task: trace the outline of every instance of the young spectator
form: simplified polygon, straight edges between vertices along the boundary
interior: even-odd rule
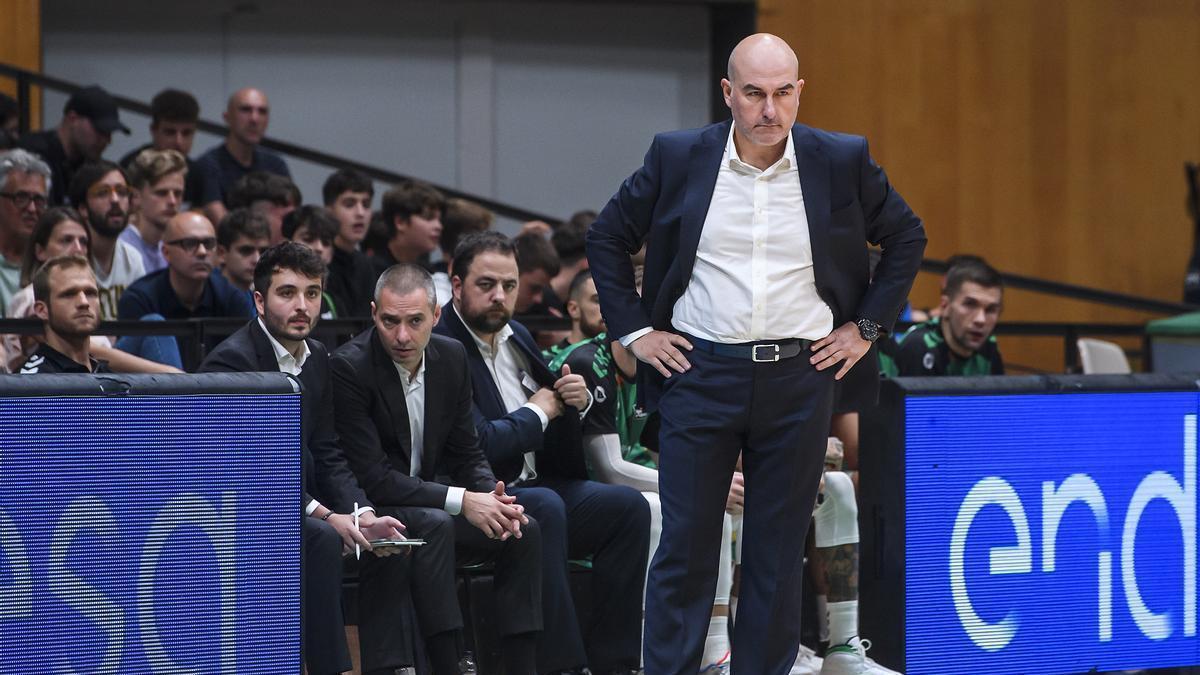
[[[243,88],[231,95],[223,117],[230,130],[224,142],[203,154],[196,163],[199,196],[201,205],[212,222],[219,222],[233,204],[227,203],[230,192],[239,179],[251,172],[262,171],[290,178],[290,172],[283,158],[259,146],[267,131],[270,114],[269,101],[264,93],[255,88]]]
[[[560,308],[550,308],[543,305],[544,292],[552,278],[558,274],[561,266],[556,252],[545,236],[535,233],[526,233],[520,235],[513,240],[520,272],[519,294],[516,300],[515,310],[518,315],[533,313],[555,316],[564,316]]]
[[[107,364],[96,360],[90,354],[90,337],[100,322],[98,307],[99,292],[94,276],[87,260],[81,256],[71,255],[51,259],[35,274],[33,280],[34,312],[43,323],[43,342],[21,369],[21,374],[72,373],[93,373],[108,372]]]
[[[86,164],[77,171],[70,188],[70,199],[86,222],[92,247],[92,264],[100,290],[100,308],[102,320],[117,319],[119,301],[128,286],[146,274],[141,253],[133,245],[118,239],[128,224],[132,193],[123,169],[111,162],[101,160]]]
[[[183,200],[184,205],[201,206],[194,164],[190,156],[197,127],[199,112],[198,102],[190,93],[174,89],[163,89],[151,101],[150,143],[141,146],[122,157],[119,164],[128,170],[138,155],[149,149],[161,151],[172,150],[178,152],[185,158],[187,171]]]
[[[326,288],[329,295],[335,299],[344,317],[365,317],[370,315],[370,306],[377,274],[371,260],[358,248],[368,232],[372,215],[373,183],[368,177],[352,170],[338,170],[324,182],[322,193],[325,205],[336,218],[340,226],[334,241],[333,257],[330,261]]]
[[[588,269],[588,261],[586,255],[585,238],[588,227],[595,221],[597,215],[594,211],[584,210],[573,214],[570,219],[554,230],[550,237],[550,242],[558,257],[560,265],[559,271],[549,282],[543,292],[542,304],[548,308],[555,309],[565,314],[566,297],[573,281],[581,271]]]
[[[148,149],[137,155],[127,167],[127,173],[132,188],[136,191],[138,207],[130,219],[130,223],[120,235],[119,239],[135,247],[141,255],[144,268],[147,273],[159,270],[166,266],[161,244],[166,225],[179,211],[183,203],[187,170],[186,156],[175,150],[160,150]]]
[[[253,303],[253,285],[254,271],[261,256],[270,245],[269,237],[270,231],[266,217],[245,207],[230,210],[217,227],[217,253],[223,277],[234,287],[247,294],[247,298]]]
[[[271,244],[275,245],[285,240],[281,232],[281,227],[284,217],[300,205],[302,200],[300,190],[288,177],[257,171],[243,176],[233,187],[228,199],[229,208],[248,208],[263,215],[269,224]]]
[[[200,366],[200,372],[285,372],[297,376],[302,383],[303,437],[301,442],[303,487],[304,559],[303,649],[308,673],[339,673],[351,669],[341,607],[342,554],[357,546],[385,558],[397,549],[372,546],[370,542],[381,538],[400,539],[404,525],[389,516],[376,516],[375,509],[350,472],[339,446],[333,418],[333,395],[328,354],[321,344],[308,338],[316,322],[324,266],[308,249],[285,243],[266,252],[254,272],[255,300],[259,316],[218,345]],[[412,653],[404,649],[404,624],[393,588],[372,605],[365,596],[360,633],[366,672],[375,672],[413,665]],[[393,557],[379,566],[403,577],[407,567]],[[380,654],[395,658],[377,663]],[[388,613],[380,615],[375,608],[382,608]]]
[[[893,359],[881,353],[881,370],[886,376],[1004,375],[1004,365],[993,333],[1003,307],[1003,286],[999,273],[979,257],[961,257],[948,269],[937,317],[909,329],[896,349]]]
[[[282,227],[284,237],[292,242],[306,246],[316,252],[327,266],[334,255],[335,246],[334,241],[339,228],[339,222],[326,208],[310,205],[300,208],[288,214],[284,219]],[[344,298],[334,298],[327,290],[322,295],[321,318],[337,318],[345,316],[342,312]]]
[[[454,571],[456,563],[495,561],[497,611],[491,617],[501,637],[505,671],[514,675],[536,674],[536,635],[542,630],[541,591],[542,540],[537,523],[526,517],[493,474],[479,446],[472,417],[470,368],[463,347],[451,338],[430,335],[441,311],[434,298],[430,274],[411,262],[388,269],[380,278],[372,306],[374,325],[335,353],[333,360],[337,428],[349,463],[377,507],[405,521],[410,533],[429,542],[413,556],[412,592],[435,675],[459,675],[459,642],[463,621],[459,612]],[[367,560],[361,578],[368,595],[378,595],[377,585],[389,577]]]
[[[23,286],[9,303],[7,316],[14,318],[35,317],[35,305],[32,281],[38,268],[52,258],[63,256],[83,256],[86,260],[91,258],[90,238],[80,216],[70,207],[55,207],[44,213],[34,229],[21,266],[21,279]],[[107,362],[112,371],[126,373],[149,372],[167,373],[180,371],[176,368],[151,361],[116,349],[108,336],[91,335],[91,352],[94,357]],[[32,336],[24,337],[4,336],[4,344],[9,370],[16,370],[37,348],[39,341]],[[162,336],[146,340],[171,341],[169,337]],[[155,348],[166,349],[168,345],[158,344]]]
[[[129,135],[129,129],[119,120],[117,104],[104,89],[98,86],[90,86],[75,92],[66,102],[60,123],[55,128],[37,132],[29,132],[19,140],[18,147],[37,154],[50,166],[52,174],[50,181],[50,203],[56,205],[63,204],[77,169],[86,162],[99,160],[104,150],[111,141],[111,134],[118,129]],[[71,202],[77,208],[81,205]]]
[[[47,206],[47,197],[51,181],[51,168],[35,155],[23,150],[16,149],[0,152],[0,317],[4,316],[4,309],[22,285],[20,281],[20,266],[31,234],[40,216]]]
[[[459,198],[448,199],[441,219],[443,227],[438,239],[442,258],[434,267],[433,277],[439,304],[443,304],[451,299],[451,285],[449,275],[449,270],[452,263],[454,249],[465,236],[490,229],[494,219],[492,212],[474,202]]]
[[[406,181],[394,187],[382,196],[383,235],[387,238],[382,250],[374,251],[373,263],[380,274],[394,264],[402,262],[418,262],[427,266],[427,255],[437,249],[442,226],[440,219],[445,209],[445,199],[441,192],[427,184],[415,181]]]
[[[214,228],[206,217],[195,211],[179,213],[169,223],[164,235],[163,250],[168,263],[166,268],[146,275],[131,285],[119,301],[118,319],[147,321],[218,317],[253,318],[255,309],[245,294],[228,282],[222,274],[214,269],[217,243]],[[157,360],[156,356],[146,351],[141,336],[127,336],[118,341],[119,348]],[[212,347],[220,340],[209,340],[207,346]],[[181,347],[179,354],[186,353]]]
[[[511,319],[520,285],[514,243],[502,234],[487,231],[465,238],[456,249],[452,273],[453,299],[443,307],[436,332],[457,339],[466,349],[473,383],[474,417],[481,445],[497,478],[505,482],[541,527],[544,556],[543,609],[547,626],[539,647],[539,672],[591,666],[593,672],[627,672],[638,667],[640,655],[642,602],[650,532],[650,512],[646,500],[633,488],[588,481],[579,421],[593,402],[582,377],[564,368],[561,376],[549,370],[527,329]],[[593,556],[593,599],[599,599],[590,617],[577,617],[567,583],[565,559]],[[586,649],[580,626],[590,626]],[[530,487],[544,487],[550,490],[526,491]]]

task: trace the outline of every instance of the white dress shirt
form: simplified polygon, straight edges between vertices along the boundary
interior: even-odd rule
[[[304,364],[308,359],[311,353],[306,340],[301,340],[300,356],[296,357],[273,337],[260,316],[256,319],[263,332],[267,337],[275,355],[280,372],[286,373],[298,377],[302,370]],[[315,499],[311,499],[305,508],[305,515],[311,515],[321,504]],[[374,508],[367,506],[361,506],[351,515],[359,515],[368,511],[374,512]]]
[[[417,477],[422,467],[423,438],[425,410],[424,361],[423,356],[415,374],[411,374],[402,364],[392,361],[400,377],[405,393],[405,399],[409,424],[411,448],[410,457],[410,476]],[[461,513],[465,488],[452,486],[448,489],[443,509],[452,515]]]
[[[731,129],[697,248],[692,278],[673,308],[672,326],[679,331],[714,342],[731,343],[797,338],[818,339],[827,336],[833,329],[833,312],[817,293],[808,223],[793,138],[789,133],[783,157],[763,171],[740,160]],[[621,338],[626,345],[650,329],[645,329]]]

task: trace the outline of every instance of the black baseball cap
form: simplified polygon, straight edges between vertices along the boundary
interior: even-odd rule
[[[91,120],[96,129],[104,133],[110,134],[117,130],[122,130],[127,136],[131,132],[119,119],[117,105],[109,93],[99,86],[93,85],[80,90],[71,96],[64,107],[64,113],[72,111]]]

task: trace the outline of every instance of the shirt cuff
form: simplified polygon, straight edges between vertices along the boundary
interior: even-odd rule
[[[646,327],[620,338],[619,341],[623,347],[628,348],[636,340],[646,334],[653,331],[653,327]]]
[[[444,509],[449,514],[453,516],[459,515],[462,511],[463,502],[465,493],[465,488],[452,486],[448,488]]]
[[[543,433],[549,425],[549,419],[545,411],[536,405],[528,402],[521,407],[531,409],[537,416],[541,423]]]
[[[351,513],[352,516],[360,516],[366,512],[370,512],[374,513],[375,511],[372,506],[361,506],[356,510]]]
[[[311,499],[309,503],[305,506],[305,516],[311,516],[314,511],[321,505],[316,499]]]

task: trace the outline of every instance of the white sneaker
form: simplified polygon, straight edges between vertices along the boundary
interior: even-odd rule
[[[822,671],[822,659],[817,656],[815,652],[804,645],[800,644],[796,661],[788,675],[819,675]]]
[[[847,643],[831,647],[826,653],[823,662],[820,675],[872,675],[873,672],[868,665],[865,652],[870,646],[869,641],[864,641],[855,636]]]

